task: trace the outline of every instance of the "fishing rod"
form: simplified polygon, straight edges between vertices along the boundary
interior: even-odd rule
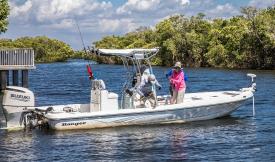
[[[85,45],[82,34],[79,27],[78,22],[76,18],[74,18],[75,20],[76,25],[81,39],[83,48],[86,54],[87,54],[86,48]]]
[[[83,48],[86,55],[88,55],[88,53],[86,49],[82,34],[80,28],[78,24],[78,22],[76,18],[74,18],[75,20],[76,25],[81,39]],[[88,74],[89,74],[89,79],[93,80],[94,79],[94,75],[90,65],[91,64],[87,64],[86,66]]]

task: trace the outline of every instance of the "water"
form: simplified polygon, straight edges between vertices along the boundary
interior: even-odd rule
[[[66,131],[60,132],[36,130],[32,131],[22,131],[12,132],[0,131],[0,161],[93,161],[97,160],[132,161],[166,161],[170,160],[209,161],[274,161],[275,157],[275,71],[263,71],[208,69],[184,69],[189,78],[187,92],[193,92],[213,90],[236,90],[248,85],[251,81],[246,77],[246,73],[251,72],[257,74],[257,86],[258,90],[255,97],[256,109],[256,117],[252,117],[252,101],[248,102],[230,116],[225,118],[182,124],[176,124],[145,126],[121,127],[113,128],[88,130]],[[90,85],[86,71],[86,61],[71,61],[66,63],[42,64],[37,64],[37,69],[30,72],[30,88],[36,93],[36,101],[38,105],[62,104],[77,103],[86,103],[90,101],[89,90]],[[108,89],[120,94],[120,88],[124,79],[122,77],[124,71],[123,66],[117,65],[92,65],[93,70],[98,78],[104,79]],[[165,95],[168,90],[167,81],[164,74],[168,69],[161,67],[155,67],[154,71],[157,75],[158,80],[164,86],[160,93]]]

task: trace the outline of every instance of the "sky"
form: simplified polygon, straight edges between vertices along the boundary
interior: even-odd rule
[[[240,15],[240,7],[253,6],[259,8],[264,8],[275,4],[275,0],[9,0],[10,10],[8,31],[5,33],[0,35],[0,38],[5,38],[14,39],[25,36],[45,36],[61,40],[70,45],[73,49],[78,50],[83,48],[80,35],[76,24],[78,24],[83,37],[85,46],[91,45],[95,41],[99,40],[105,36],[112,35],[121,35],[133,31],[139,27],[142,26],[152,27],[162,20],[172,15],[181,14],[188,16],[193,16],[200,12],[206,14],[206,17],[210,19],[217,18],[229,18],[236,15]]]

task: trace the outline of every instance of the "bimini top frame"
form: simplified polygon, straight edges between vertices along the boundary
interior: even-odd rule
[[[114,56],[130,58],[140,60],[145,59],[149,59],[157,54],[159,50],[159,48],[146,49],[142,49],[139,48],[135,49],[97,49],[97,54],[103,56]]]
[[[133,68],[135,73],[140,73],[141,75],[141,70],[142,62],[146,62],[148,64],[151,75],[153,73],[150,60],[153,57],[159,52],[159,48],[145,49],[140,48],[136,48],[134,49],[97,49],[93,52],[100,56],[116,56],[120,58],[123,62],[124,65],[128,72],[130,72],[129,67],[129,61],[132,62]]]
[[[126,78],[125,82],[123,85],[121,93],[122,94],[121,107],[122,108],[124,108],[123,104],[125,100],[125,90],[128,89],[134,88],[135,89],[139,85],[142,73],[142,67],[143,63],[147,64],[151,74],[153,74],[153,71],[151,65],[150,59],[156,55],[159,51],[159,48],[146,49],[136,48],[134,49],[94,49],[93,51],[96,55],[103,56],[114,56],[118,57],[122,60],[124,67],[126,70],[125,76]],[[133,83],[134,78],[136,78],[137,82],[134,86]],[[154,86],[153,90],[156,95],[156,91]],[[140,76],[138,80],[138,75]]]

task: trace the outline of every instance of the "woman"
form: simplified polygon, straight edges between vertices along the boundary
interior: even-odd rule
[[[176,103],[178,104],[183,102],[184,95],[185,93],[186,85],[184,79],[184,74],[182,70],[181,69],[181,63],[177,61],[172,72],[172,74],[169,80],[170,80],[171,86],[172,84],[172,88],[173,94],[171,100],[171,104],[175,104]]]
[[[172,73],[174,69],[174,67],[170,69],[169,70],[166,74],[166,77],[169,81],[170,79],[172,75]],[[181,70],[184,74],[184,82],[188,81],[188,76],[187,78],[186,72],[185,74],[183,68],[181,68]],[[173,92],[171,83],[169,82],[169,90],[171,97],[173,94]]]

